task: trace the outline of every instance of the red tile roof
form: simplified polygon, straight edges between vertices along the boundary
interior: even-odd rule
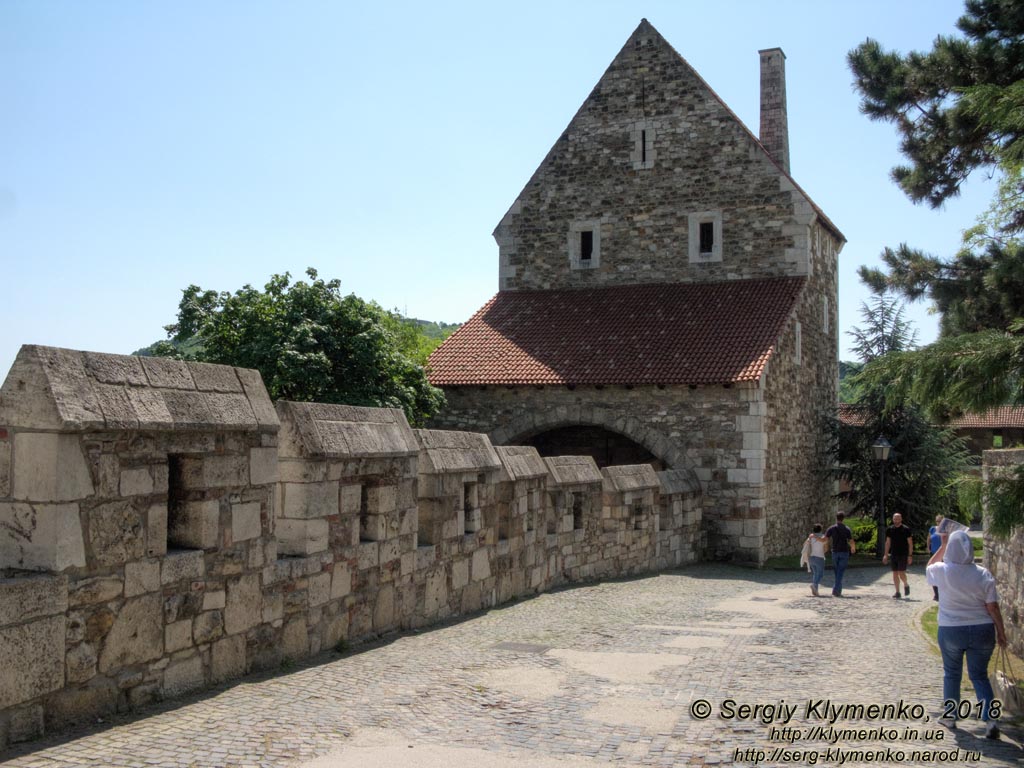
[[[651,284],[568,290],[504,291],[495,296],[431,355],[429,379],[436,386],[484,385],[583,384],[720,384],[758,380],[805,283],[804,278],[776,278],[712,283]]]
[[[950,420],[948,426],[958,429],[983,428],[1024,428],[1024,407],[1018,406],[1001,406],[979,414],[967,413],[957,418]]]
[[[1024,428],[1024,406],[1004,406],[991,409],[981,414],[967,413],[946,422],[944,426],[956,429],[981,429]],[[840,403],[838,409],[839,420],[850,426],[864,426],[866,422],[867,411],[864,406],[854,404]]]
[[[841,422],[850,426],[854,426],[861,427],[866,425],[868,412],[865,406],[846,403],[838,403],[838,417]]]

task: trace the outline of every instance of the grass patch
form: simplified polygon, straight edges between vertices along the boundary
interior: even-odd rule
[[[937,632],[938,626],[937,620],[938,606],[934,605],[924,611],[921,617],[921,627],[925,634],[932,642],[935,646],[935,651],[938,652]]]

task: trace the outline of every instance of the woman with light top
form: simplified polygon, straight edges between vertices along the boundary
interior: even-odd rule
[[[819,585],[823,578],[825,566],[825,554],[827,540],[821,532],[823,527],[819,524],[815,524],[812,532],[805,541],[801,555],[801,565],[807,565],[812,578],[811,592],[814,597],[819,596]]]
[[[992,705],[993,691],[988,675],[988,665],[996,644],[1005,647],[1006,637],[994,578],[988,570],[974,563],[974,553],[970,538],[965,531],[959,530],[947,535],[942,533],[942,544],[927,565],[928,584],[939,588],[938,639],[943,661],[943,722],[954,728],[956,720],[966,718],[974,708],[966,701],[960,702],[960,693],[964,658],[966,654],[968,672],[978,700],[977,709],[986,726],[986,738],[998,739],[1000,734],[996,721],[1000,713]]]

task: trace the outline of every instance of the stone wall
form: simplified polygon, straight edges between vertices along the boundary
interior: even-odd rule
[[[655,473],[649,465],[598,468],[590,457],[541,458],[533,447],[495,446],[482,434],[410,429],[401,411],[281,402],[272,407],[257,373],[227,367],[24,347],[0,392],[0,747],[87,719],[129,710],[390,630],[422,626],[574,581],[636,573],[695,562],[702,549],[698,485],[687,472]]]
[[[597,425],[635,441],[655,455],[669,469],[684,473],[693,482],[694,498],[702,513],[707,557],[759,563],[778,552],[765,549],[767,503],[764,480],[766,450],[769,442],[763,417],[764,390],[753,385],[685,387],[611,386],[599,387],[446,387],[447,405],[435,422],[444,428],[486,431],[494,444],[514,443],[537,433],[569,424]],[[796,521],[785,519],[778,524],[798,530]],[[802,474],[804,469],[793,464],[787,465],[793,474]]]
[[[766,448],[763,454],[765,501],[771,511],[766,517],[765,550],[771,555],[796,554],[814,523],[831,525],[836,509],[828,448],[826,418],[835,416],[838,382],[838,334],[835,302],[829,300],[837,291],[837,256],[840,245],[824,227],[815,226],[811,240],[811,271],[794,313],[777,343],[763,375],[764,402],[751,405],[751,415],[756,424],[755,405],[765,432]]]
[[[499,286],[501,290],[542,289],[652,282],[704,281],[807,274],[812,224],[822,219],[809,200],[705,82],[647,22],[643,22],[625,44],[494,231],[499,248]],[[690,257],[691,230],[701,221],[716,220],[716,254],[711,260]],[[583,266],[573,256],[573,240],[581,229],[594,231],[594,254]],[[757,83],[755,58],[751,55],[751,84]]]
[[[1010,648],[1018,657],[1024,657],[1024,528],[1017,527],[1011,537],[1004,539],[994,537],[988,532],[986,524],[984,565],[995,575],[1000,595],[1000,604]],[[1024,449],[1005,449],[1001,450],[987,450],[983,452],[982,477],[987,482],[991,477],[1006,473],[1024,463]]]

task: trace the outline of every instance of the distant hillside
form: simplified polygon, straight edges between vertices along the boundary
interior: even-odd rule
[[[434,322],[411,318],[407,318],[405,322],[415,324],[423,334],[431,338],[443,340],[445,339],[461,326],[461,324],[451,324],[440,322]]]

